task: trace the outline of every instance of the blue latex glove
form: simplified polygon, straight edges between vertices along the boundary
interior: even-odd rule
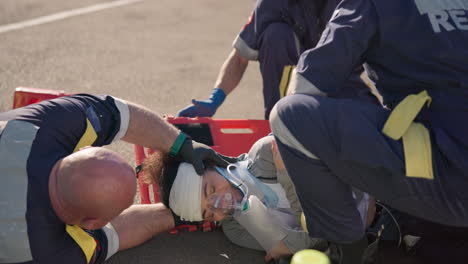
[[[177,117],[197,117],[195,116],[204,117],[212,117],[215,113],[218,107],[222,104],[225,99],[226,95],[223,90],[218,88],[214,88],[209,98],[210,99],[199,101],[201,100],[192,99],[192,104],[184,108],[177,113]]]

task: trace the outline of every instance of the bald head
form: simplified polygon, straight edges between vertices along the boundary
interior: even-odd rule
[[[136,178],[132,167],[118,154],[110,150],[98,147],[89,147],[78,151],[62,159],[56,166],[55,175],[51,175],[51,179],[55,177],[55,184],[56,193],[55,198],[60,205],[58,211],[64,211],[61,218],[68,224],[76,224],[88,229],[96,229],[101,227],[118,215],[133,203],[133,199],[136,191]],[[51,195],[52,201],[55,195]],[[57,212],[59,216],[61,212]]]

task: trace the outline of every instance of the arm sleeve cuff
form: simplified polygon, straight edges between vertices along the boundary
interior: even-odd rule
[[[121,119],[119,132],[115,136],[113,141],[115,141],[119,140],[123,137],[124,137],[127,131],[129,123],[129,109],[127,104],[124,100],[114,97],[113,96],[116,105],[120,113],[120,115]]]
[[[318,95],[322,95],[322,96],[326,95],[313,84],[300,74],[297,73],[296,69],[294,69],[291,78],[288,88],[288,95],[293,94],[303,94]]]
[[[119,248],[119,238],[118,234],[110,222],[107,225],[102,228],[102,229],[105,233],[107,238],[108,244],[107,254],[106,259],[107,260],[117,252]]]
[[[239,52],[241,56],[249,60],[254,61],[258,60],[258,51],[253,49],[247,45],[247,43],[238,35],[234,41],[233,42],[233,47]]]

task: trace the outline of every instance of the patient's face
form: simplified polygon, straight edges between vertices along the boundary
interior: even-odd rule
[[[215,170],[207,170],[204,174],[202,184],[202,199],[201,204],[202,216],[204,220],[209,221],[220,221],[227,217],[230,213],[225,210],[217,209],[212,207],[213,201],[213,197],[227,193],[230,193],[235,201],[242,201],[242,193],[238,189],[234,187],[221,175]]]

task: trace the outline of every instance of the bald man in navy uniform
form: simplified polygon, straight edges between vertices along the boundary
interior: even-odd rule
[[[82,94],[42,102],[6,112],[0,114],[0,263],[95,264],[102,263],[118,251],[133,247],[142,243],[160,232],[174,227],[175,221],[172,212],[161,204],[132,205],[136,189],[136,176],[133,168],[117,153],[101,147],[117,140],[122,140],[170,153],[194,164],[200,175],[203,171],[203,160],[210,160],[227,165],[211,148],[189,139],[177,129],[152,112],[143,107],[112,96],[97,96]]]

